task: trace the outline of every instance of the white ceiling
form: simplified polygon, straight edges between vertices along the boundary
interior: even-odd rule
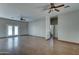
[[[19,20],[21,16],[25,17],[27,20],[28,21],[36,20],[37,19],[41,17],[44,17],[47,13],[48,15],[48,10],[46,11],[43,10],[43,7],[49,4],[47,3],[3,3],[5,4],[1,3],[0,4],[0,17],[9,18],[10,19]],[[72,3],[68,4],[70,3],[65,3],[65,5],[69,5],[71,7],[69,8],[64,8],[66,9],[62,8],[61,7],[61,11],[59,13],[55,12],[50,13],[52,14],[52,15],[66,13],[72,11],[79,10],[79,4],[77,3]]]

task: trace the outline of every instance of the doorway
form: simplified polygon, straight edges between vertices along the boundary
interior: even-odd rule
[[[18,26],[16,26],[8,25],[8,36],[11,36],[18,35]]]
[[[50,20],[50,32],[53,38],[53,39],[57,39],[58,37],[58,16],[53,16],[55,17],[51,17]]]

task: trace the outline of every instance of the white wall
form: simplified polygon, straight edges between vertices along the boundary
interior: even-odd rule
[[[61,40],[73,42],[79,43],[79,11],[76,11],[72,12],[64,14],[58,16],[58,36],[59,40]]]
[[[7,26],[10,25],[14,25],[12,26],[18,25],[19,27],[19,35],[28,34],[28,23],[16,21],[8,20],[9,19],[4,19],[0,18],[0,37],[6,37],[7,35]]]
[[[49,31],[50,33],[50,15],[48,15],[50,14],[46,15],[46,38],[47,40],[50,36]]]
[[[44,37],[45,37],[46,33],[46,18],[45,17],[41,17],[40,19],[29,22],[29,35],[37,36]]]

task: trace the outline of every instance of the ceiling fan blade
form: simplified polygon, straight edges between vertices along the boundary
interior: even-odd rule
[[[50,5],[49,9],[55,8],[55,7],[54,3],[50,3]]]
[[[68,5],[63,8],[66,8],[71,7]]]
[[[61,5],[55,6],[55,8],[63,7],[65,5],[63,4]]]
[[[55,11],[59,12],[58,8],[57,10],[56,8]]]
[[[55,3],[50,3],[49,5],[43,6],[45,7],[41,10],[50,10],[49,14],[51,11],[50,9],[52,9],[54,4]]]
[[[50,3],[50,5],[54,5],[54,3]]]
[[[23,20],[22,16],[20,19],[21,20]]]
[[[51,11],[50,9],[48,13],[52,12]]]

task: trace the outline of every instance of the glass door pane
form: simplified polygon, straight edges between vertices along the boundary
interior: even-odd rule
[[[14,35],[18,35],[18,26],[14,26]]]
[[[13,27],[9,25],[8,28],[8,36],[12,36],[13,28]]]

